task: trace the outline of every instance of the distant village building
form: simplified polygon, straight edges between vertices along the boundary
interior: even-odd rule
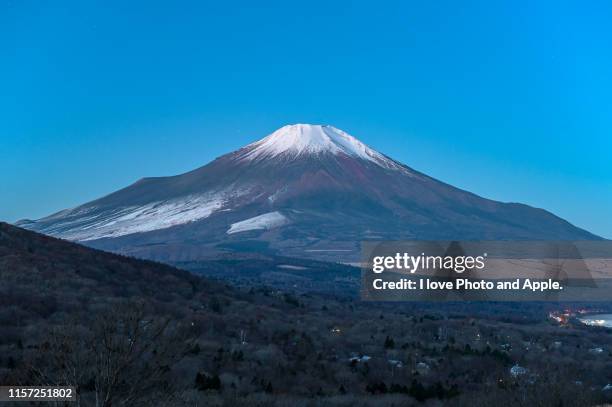
[[[418,362],[416,365],[416,372],[417,372],[421,375],[427,375],[430,371],[431,370],[429,365],[427,363],[423,362]]]
[[[403,365],[402,361],[398,360],[393,360],[391,359],[387,361],[394,367],[398,368],[402,368],[403,366]]]
[[[363,356],[353,356],[349,358],[349,361],[352,362],[358,362],[358,363],[370,361],[371,357],[366,355],[361,355]]]
[[[526,374],[527,373],[527,369],[518,365],[519,364],[516,364],[510,368],[510,374],[514,377],[518,377]]]

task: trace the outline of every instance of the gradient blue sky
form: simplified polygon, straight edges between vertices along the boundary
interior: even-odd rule
[[[34,1],[0,0],[0,219],[36,218],[96,198],[147,176],[173,175],[201,166],[215,157],[262,137],[286,123],[329,123],[350,133],[376,149],[434,177],[489,198],[546,208],[579,226],[606,237],[612,237],[612,3],[605,1],[522,1],[279,2]]]

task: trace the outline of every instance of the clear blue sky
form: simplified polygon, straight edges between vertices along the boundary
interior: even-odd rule
[[[490,198],[546,208],[579,226],[606,237],[612,237],[612,3],[605,1],[493,1],[304,2],[59,1],[0,0],[0,219],[36,218],[96,198],[147,176],[171,175],[190,170],[291,122],[326,123],[344,129],[376,149],[434,177]]]

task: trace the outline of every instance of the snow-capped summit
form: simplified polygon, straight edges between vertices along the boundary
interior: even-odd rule
[[[348,156],[373,162],[385,168],[399,168],[397,163],[372,149],[354,137],[339,129],[329,125],[295,124],[284,126],[264,138],[245,147],[244,153],[238,158],[252,160],[267,159],[282,156],[292,158],[297,158],[304,155],[316,155],[328,153],[335,155],[344,154]]]

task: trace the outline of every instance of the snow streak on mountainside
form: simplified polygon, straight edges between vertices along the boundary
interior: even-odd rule
[[[204,166],[184,174],[167,177],[145,178],[123,189],[89,203],[34,221],[19,221],[20,226],[44,233],[72,240],[83,241],[94,247],[157,260],[195,260],[229,250],[258,250],[288,256],[338,261],[357,261],[360,241],[415,239],[440,240],[582,240],[599,238],[544,210],[520,204],[495,202],[453,187],[410,168],[374,150],[345,132],[331,126],[298,124],[283,127],[262,139],[216,159]],[[340,259],[339,253],[346,253],[346,258]]]
[[[157,201],[138,206],[129,206],[114,208],[102,208],[95,206],[86,206],[60,212],[44,220],[48,221],[59,220],[44,231],[51,235],[57,235],[69,240],[82,241],[116,237],[135,233],[139,233],[168,228],[179,225],[204,219],[210,216],[213,212],[221,210],[231,200],[238,197],[241,193],[227,191],[225,192],[186,196],[165,201]],[[28,228],[28,222],[21,225]]]
[[[251,230],[266,229],[270,229],[281,226],[288,222],[287,218],[280,213],[276,211],[261,215],[242,221],[234,223],[231,225],[227,232],[229,234],[237,233]]]

